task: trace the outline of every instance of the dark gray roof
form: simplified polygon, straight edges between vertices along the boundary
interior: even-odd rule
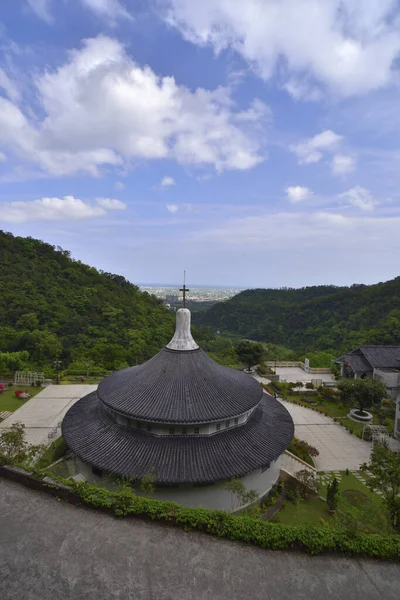
[[[365,358],[363,354],[350,353],[345,355],[337,361],[342,362],[348,363],[351,367],[353,371],[358,372],[363,372],[367,373],[373,370],[370,364]]]
[[[400,368],[400,346],[366,345],[362,345],[343,356],[338,358],[336,362],[348,362],[354,371],[359,372],[368,372],[373,371],[374,368]]]
[[[368,345],[364,345],[359,348],[373,368],[400,368],[400,346],[386,346]]]
[[[243,372],[222,366],[215,362],[201,349],[190,351],[176,351],[165,348],[144,364],[119,371],[105,378],[99,385],[98,395],[103,402],[111,408],[124,415],[146,421],[164,423],[199,423],[210,422],[239,415],[256,406],[261,399],[263,391],[259,383],[251,377]]]
[[[288,446],[294,433],[294,425],[290,415],[280,402],[265,394],[260,404],[255,410],[247,423],[209,436],[193,435],[157,436],[117,424],[104,408],[98,398],[95,391],[80,400],[67,412],[62,424],[62,433],[68,446],[72,450],[84,461],[104,471],[122,476],[140,478],[147,474],[154,468],[157,482],[162,484],[191,483],[209,483],[220,480],[243,476],[261,467],[267,466],[281,455]]]

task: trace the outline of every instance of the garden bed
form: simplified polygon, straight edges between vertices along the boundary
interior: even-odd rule
[[[337,515],[335,516],[329,513],[327,503],[320,498],[310,497],[297,503],[287,500],[281,509],[271,521],[288,525],[300,524],[305,525],[327,525],[332,527],[336,525],[337,520],[346,523],[350,520],[362,530],[374,533],[392,533],[391,527],[386,517],[381,498],[361,482],[351,473],[341,472],[340,476]],[[319,491],[321,498],[326,498],[327,490],[327,485],[319,485]]]
[[[33,397],[45,388],[40,387],[24,386],[19,384],[14,386],[11,388],[6,388],[0,395],[0,412],[5,411],[14,412],[30,399],[19,398],[15,397],[15,390],[22,389]]]

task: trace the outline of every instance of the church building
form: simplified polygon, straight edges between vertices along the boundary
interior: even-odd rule
[[[270,490],[279,477],[281,456],[291,441],[294,431],[293,419],[280,402],[264,392],[259,383],[246,373],[222,366],[211,359],[197,344],[190,333],[190,310],[181,308],[176,313],[176,331],[168,345],[144,364],[127,368],[114,373],[103,380],[96,391],[82,398],[65,415],[62,425],[62,433],[68,447],[75,455],[79,472],[92,482],[111,475],[139,480],[152,472],[156,478],[156,488],[153,498],[174,501],[186,506],[231,510],[232,498],[225,483],[232,478],[239,478],[248,490],[255,490],[261,497]]]

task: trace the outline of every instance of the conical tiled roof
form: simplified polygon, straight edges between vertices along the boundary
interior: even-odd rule
[[[294,429],[293,422],[287,410],[277,401],[265,394],[257,381],[245,373],[219,365],[197,346],[190,333],[190,311],[181,308],[177,313],[177,327],[171,342],[155,356],[144,364],[119,371],[105,378],[100,384],[97,391],[81,399],[67,412],[62,424],[62,432],[68,446],[82,460],[106,472],[132,477],[142,477],[154,466],[158,483],[205,483],[243,475],[261,467],[266,467],[280,456],[290,443]]]

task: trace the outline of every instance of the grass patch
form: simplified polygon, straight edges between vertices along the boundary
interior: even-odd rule
[[[345,471],[341,471],[341,480],[339,483],[339,491],[342,495],[342,493],[347,490],[354,490],[360,492],[366,496],[369,500],[376,501],[380,502],[380,497],[363,484],[351,473],[347,476]],[[327,490],[327,486],[321,484],[319,488],[320,495],[326,497]]]
[[[28,393],[33,397],[45,388],[40,387],[22,386],[15,385],[9,389],[6,388],[0,395],[0,411],[4,411],[15,412],[19,408],[25,404],[29,399],[20,399],[14,396],[15,390],[22,389]]]
[[[370,499],[362,492],[358,490],[344,490],[343,495],[347,502],[348,502],[352,505],[358,507],[364,502],[369,503]]]
[[[305,525],[309,524],[316,525],[321,525],[325,522],[332,521],[332,516],[329,514],[326,503],[318,498],[313,497],[295,504],[289,501],[285,502],[282,508],[275,516],[272,520],[272,522],[285,524],[288,525],[295,525],[300,524]]]
[[[390,523],[386,515],[383,503],[381,498],[358,480],[353,474],[342,472],[342,477],[339,486],[338,509],[335,517],[329,513],[326,502],[315,497],[301,500],[296,504],[287,500],[280,511],[273,517],[272,522],[288,525],[327,525],[334,528],[340,521],[344,527],[356,527],[364,532],[381,533],[389,534],[393,533]],[[326,499],[327,485],[320,485],[319,494]]]

